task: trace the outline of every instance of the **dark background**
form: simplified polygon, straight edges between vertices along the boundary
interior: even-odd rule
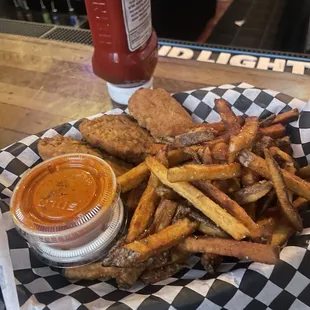
[[[237,47],[254,48],[304,53],[310,53],[310,0],[234,0],[211,34],[206,43]],[[152,6],[152,18],[154,27],[159,37],[164,38],[191,41],[196,41],[204,30],[209,20],[214,16],[216,7],[216,0],[151,0]],[[42,12],[39,0],[27,0],[30,11],[15,8],[12,0],[0,0],[0,17],[48,23],[56,23],[88,29],[88,25],[84,0],[71,0],[73,11],[69,12],[66,0],[54,0],[58,13],[51,14],[51,0],[44,0],[46,10]],[[239,28],[234,22],[243,19],[247,22]],[[22,6],[23,0],[16,0]]]

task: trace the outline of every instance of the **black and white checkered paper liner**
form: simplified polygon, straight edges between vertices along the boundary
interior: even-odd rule
[[[9,244],[10,252],[21,309],[116,309],[120,310],[135,309],[159,310],[166,309],[206,309],[210,310],[227,309],[231,310],[248,309],[310,309],[310,255],[308,242],[310,238],[310,212],[303,216],[305,230],[290,239],[287,246],[281,251],[281,259],[275,266],[243,261],[231,261],[222,264],[216,275],[210,276],[200,265],[198,257],[193,257],[188,261],[189,266],[172,277],[152,285],[135,284],[131,289],[124,290],[118,289],[114,280],[77,281],[72,283],[39,261],[23,238],[21,238],[13,227],[7,204],[14,188],[19,180],[27,170],[40,162],[37,150],[37,144],[40,137],[52,136],[58,133],[80,139],[81,135],[78,129],[81,120],[75,122],[67,123],[39,134],[30,136],[2,150],[0,154],[0,193],[2,201],[0,203]],[[221,119],[214,109],[214,99],[222,97],[231,104],[235,113],[239,115],[258,116],[267,116],[273,113],[280,113],[297,107],[301,113],[299,120],[290,124],[289,132],[294,150],[294,156],[303,166],[310,161],[310,105],[284,94],[269,89],[259,89],[245,83],[235,85],[224,85],[177,93],[173,96],[189,111],[196,122],[215,122]],[[107,113],[112,114],[124,113],[120,108]]]

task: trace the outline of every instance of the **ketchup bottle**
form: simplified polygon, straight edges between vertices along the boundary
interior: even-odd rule
[[[152,88],[152,77],[157,61],[157,37],[152,27],[151,18],[151,7],[150,0],[86,0],[86,5],[93,42],[94,48],[94,53],[92,59],[93,71],[99,77],[107,81],[107,85],[110,96],[116,103],[127,104],[128,100],[135,90],[142,88]]]

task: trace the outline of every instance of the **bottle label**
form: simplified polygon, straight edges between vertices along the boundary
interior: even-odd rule
[[[123,13],[125,26],[127,35],[128,47],[131,52],[132,52],[141,47],[148,40],[151,35],[152,31],[151,14],[151,7],[150,0],[122,0]]]

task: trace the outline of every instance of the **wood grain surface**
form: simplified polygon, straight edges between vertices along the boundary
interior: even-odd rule
[[[32,38],[0,34],[0,148],[16,141],[28,135],[68,121],[111,109],[113,105],[108,96],[105,82],[93,74],[91,65],[92,47],[76,44],[63,43]],[[169,58],[160,58],[154,77],[154,87],[161,87],[170,92],[193,89],[210,85],[216,85],[225,83],[246,82],[259,87],[274,89],[304,100],[310,99],[310,77],[294,75],[289,73],[280,73],[213,64],[187,60],[181,60]]]

